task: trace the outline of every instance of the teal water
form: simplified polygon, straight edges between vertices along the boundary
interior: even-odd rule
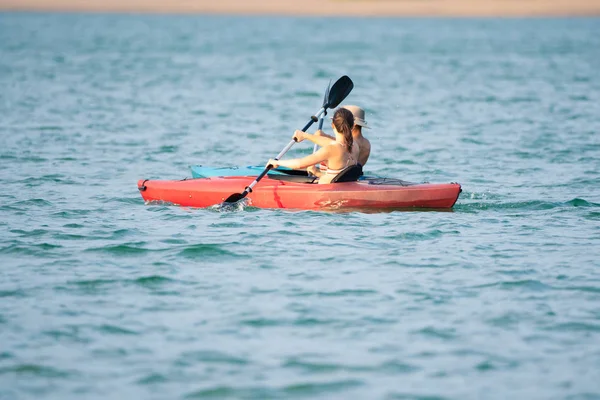
[[[360,19],[41,14],[3,14],[0,18],[0,399],[122,399],[268,398],[443,399],[600,399],[600,19]],[[346,73],[356,85],[346,102],[366,107],[373,150],[366,172],[410,181],[461,182],[464,190],[452,212],[330,213],[241,208],[225,212],[144,204],[135,185],[140,178],[180,179],[190,175],[189,165],[256,165],[276,155],[319,108],[326,83]],[[296,155],[312,151],[302,143],[291,152]]]

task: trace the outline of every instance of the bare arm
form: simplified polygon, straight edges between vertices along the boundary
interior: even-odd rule
[[[286,160],[278,160],[270,159],[267,165],[271,164],[275,168],[279,166],[282,166],[294,169],[302,169],[307,167],[313,165],[317,164],[328,159],[330,150],[328,147],[323,147],[316,152],[312,154],[302,158]]]
[[[306,139],[322,147],[324,147],[330,144],[331,144],[331,142],[335,140],[328,136],[305,133],[304,135],[305,139]]]
[[[326,134],[325,132],[319,129],[315,133],[316,136],[321,136],[329,138],[332,140],[335,140],[335,137],[331,135]]]
[[[335,139],[325,134],[320,130],[313,134],[315,135],[298,130],[295,132],[293,137],[297,139],[300,142],[304,140],[308,140],[322,147],[329,145]]]

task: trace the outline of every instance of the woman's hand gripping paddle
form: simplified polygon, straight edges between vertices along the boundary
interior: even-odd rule
[[[335,108],[346,98],[353,88],[353,82],[348,76],[344,75],[336,81],[326,95],[322,107],[316,115],[312,116],[310,120],[301,131],[305,131],[324,114],[328,108]],[[245,198],[248,194],[252,192],[252,188],[264,177],[273,166],[269,164],[263,171],[250,185],[246,187],[242,193],[235,193],[229,196],[224,202],[227,203],[233,203]],[[295,137],[277,156],[274,160],[279,160],[296,142]]]

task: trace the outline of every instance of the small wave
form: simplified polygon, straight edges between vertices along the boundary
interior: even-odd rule
[[[133,281],[135,284],[144,287],[155,287],[162,284],[170,282],[174,282],[174,280],[169,278],[158,275],[150,275],[152,276],[147,276],[138,278]]]
[[[312,296],[323,297],[343,297],[366,296],[377,295],[378,293],[377,291],[369,289],[343,289],[345,290],[340,290],[328,292],[301,292],[293,295],[296,297],[308,297]]]
[[[414,332],[423,335],[434,338],[443,339],[447,340],[457,338],[456,330],[451,328],[447,328],[445,329],[441,328],[437,328],[429,326]]]
[[[84,240],[89,238],[88,236],[77,234],[57,233],[52,234],[52,239],[63,240]]]
[[[113,197],[106,200],[106,202],[111,203],[133,204],[138,204],[140,200],[139,196],[134,196],[136,197]]]
[[[396,361],[387,361],[383,363],[374,365],[348,365],[336,363],[318,362],[303,361],[295,358],[292,358],[283,363],[282,368],[289,368],[300,369],[307,373],[336,372],[373,372],[375,373],[385,371],[391,373],[408,373],[416,371],[420,369],[414,366]]]
[[[81,294],[86,295],[92,295],[105,294],[112,290],[116,289],[123,284],[123,280],[111,279],[90,279],[86,280],[69,281],[64,285],[56,286],[55,290],[59,292],[64,292]]]
[[[8,205],[2,205],[4,206],[0,206],[0,211],[5,211],[12,214],[17,215],[24,215],[25,213],[25,209]]]
[[[241,398],[250,399],[263,399],[276,397],[272,390],[257,388],[236,388],[228,386],[214,386],[198,390],[185,394],[183,398],[186,399],[217,399],[234,398],[243,399]]]
[[[171,153],[175,153],[179,150],[179,146],[175,145],[162,145],[155,154]]]
[[[101,247],[89,248],[84,251],[89,252],[99,252],[108,253],[114,255],[138,255],[146,253],[151,251],[153,251],[139,246],[146,244],[145,242],[137,242],[139,243],[134,243],[114,245],[109,245]]]
[[[0,368],[0,375],[9,374],[32,376],[50,378],[64,378],[68,377],[72,375],[72,373],[48,366],[41,365],[37,364],[20,364],[13,366]]]
[[[49,161],[47,158],[45,158],[37,156],[22,156],[24,157],[19,157],[19,161],[22,162],[45,163]]]
[[[246,224],[241,222],[233,221],[226,221],[224,222],[214,223],[210,224],[211,229],[212,228],[242,228],[246,226]]]
[[[553,209],[561,206],[564,203],[541,201],[533,201],[511,202],[476,202],[462,201],[454,206],[455,211],[494,210],[520,210],[541,211]]]
[[[26,296],[25,292],[21,289],[16,289],[14,290],[0,290],[0,298],[9,297],[16,297],[21,298]]]
[[[555,201],[547,201],[537,200],[510,202],[486,201],[469,201],[472,200],[491,200],[495,197],[489,197],[485,194],[469,193],[465,193],[461,198],[462,202],[455,204],[454,211],[494,210],[517,210],[542,211],[568,206],[569,207],[579,207],[583,208],[588,207],[600,207],[600,204],[587,201],[586,199],[576,198],[565,202]]]
[[[252,327],[271,327],[287,325],[287,322],[283,320],[279,320],[264,318],[254,318],[252,319],[246,319],[238,321],[240,324]]]
[[[554,287],[543,283],[537,280],[531,280],[526,280],[508,281],[498,282],[470,287],[473,288],[481,289],[485,288],[498,287],[502,289],[506,289],[523,288],[532,290],[537,291],[554,289]]]
[[[73,185],[79,183],[60,174],[51,174],[49,175],[43,175],[38,177],[30,178],[24,180],[21,182],[32,184],[32,186],[38,185],[45,182],[58,183],[68,185]]]
[[[414,232],[408,232],[387,236],[391,240],[408,240],[412,241],[417,240],[426,240],[433,239],[441,237],[446,234],[451,233],[456,234],[457,231],[448,232],[444,232],[438,229],[434,229],[427,232],[422,233]]]
[[[199,363],[227,364],[236,365],[246,365],[250,363],[248,359],[235,356],[222,352],[210,350],[200,350],[185,352],[174,362],[180,366],[190,366]]]
[[[326,394],[340,394],[347,390],[365,385],[362,380],[354,379],[342,379],[325,382],[305,382],[288,385],[278,389],[263,387],[236,387],[219,385],[194,391],[184,395],[184,399],[224,398],[250,398],[255,399],[274,398],[307,397],[322,396]]]
[[[148,375],[147,375],[137,380],[136,383],[142,385],[147,385],[158,384],[168,382],[168,380],[164,375],[160,374],[153,373]]]
[[[503,360],[496,359],[492,360],[485,360],[479,363],[474,368],[479,371],[488,371],[499,370],[512,369],[517,368],[520,364],[519,362],[511,360]]]
[[[185,244],[188,242],[184,239],[168,238],[159,241],[162,243],[173,245],[180,245]]]
[[[106,324],[104,324],[96,328],[100,331],[104,333],[115,335],[138,335],[138,332],[128,329],[114,325]]]
[[[575,207],[600,207],[600,203],[592,203],[580,198],[575,198],[565,203],[565,205],[569,205]]]
[[[290,385],[283,388],[283,393],[290,396],[321,395],[328,392],[340,392],[351,388],[355,388],[364,385],[363,380],[353,379],[345,379],[329,382],[309,382]]]
[[[33,198],[35,199],[31,199],[15,202],[17,203],[13,203],[13,206],[17,206],[19,207],[24,206],[29,207],[33,206],[48,207],[53,205],[51,202],[44,199],[38,198]]]
[[[187,258],[212,257],[219,257],[224,256],[233,257],[237,257],[238,255],[232,252],[222,249],[219,245],[215,244],[194,244],[196,245],[187,246],[177,254]]]
[[[148,276],[145,276],[134,279],[95,279],[72,281],[67,282],[67,286],[62,286],[57,289],[61,290],[70,291],[72,290],[79,291],[86,294],[96,294],[107,291],[111,289],[118,289],[123,286],[128,285],[134,285],[149,289],[155,289],[162,286],[164,284],[175,281],[172,279],[158,275],[152,275]]]
[[[571,286],[573,287],[568,287],[560,288],[561,290],[572,291],[578,291],[592,293],[599,293],[600,295],[600,287],[588,286]]]
[[[50,215],[53,217],[67,218],[65,219],[72,218],[77,218],[77,219],[83,216],[90,214],[93,210],[85,209],[73,209],[69,210],[65,210],[54,213]]]
[[[133,228],[123,228],[113,231],[110,235],[110,239],[119,239],[123,238],[127,236],[134,236],[138,234],[139,232],[137,229]]]
[[[118,280],[114,279],[94,279],[90,280],[88,280],[72,281],[67,283],[72,284],[79,286],[83,288],[98,288],[98,287],[116,283],[116,282],[120,282]]]
[[[528,319],[525,317],[517,313],[513,312],[508,312],[498,316],[487,319],[486,322],[494,326],[502,328],[512,327],[517,325],[523,320]]]
[[[3,248],[0,248],[0,254],[19,254],[46,257],[50,256],[52,254],[51,251],[62,247],[64,246],[47,243],[42,243],[40,244],[13,244]]]
[[[12,233],[17,234],[23,237],[35,237],[42,236],[49,232],[48,230],[42,229],[34,229],[30,231],[28,231],[20,229],[14,229],[9,231]]]
[[[63,127],[59,126],[47,125],[43,125],[38,127],[39,130],[44,132],[47,131],[62,131],[64,130]]]
[[[92,339],[84,338],[79,335],[79,328],[76,326],[68,326],[61,329],[47,330],[42,333],[47,336],[56,340],[65,340],[73,342],[82,343],[90,343]]]
[[[339,321],[331,319],[305,318],[283,319],[259,318],[252,318],[248,319],[240,320],[240,324],[252,327],[268,327],[285,326],[307,327],[317,326],[332,325]]]
[[[550,331],[556,331],[579,332],[600,332],[600,324],[587,323],[581,322],[569,322],[565,323],[562,323],[549,326],[544,329]]]
[[[86,227],[85,225],[76,223],[69,223],[62,226],[65,228],[82,228]]]

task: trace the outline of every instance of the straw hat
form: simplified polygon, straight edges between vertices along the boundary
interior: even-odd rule
[[[365,118],[365,111],[361,108],[355,105],[345,105],[340,108],[344,108],[352,112],[352,113],[354,117],[354,122],[355,124],[365,128],[370,129],[370,128],[364,118]]]

